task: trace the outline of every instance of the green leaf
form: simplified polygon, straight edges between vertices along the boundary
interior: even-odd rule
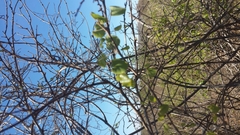
[[[106,46],[108,50],[114,50],[115,48],[114,44],[110,43],[107,43]]]
[[[121,49],[122,50],[127,50],[131,47],[127,46]]]
[[[99,57],[97,62],[99,66],[104,67],[106,66],[106,62],[107,58],[105,54],[101,54],[100,57]]]
[[[94,32],[93,30],[93,35],[98,38],[102,38],[105,34],[105,31],[103,30],[95,30]]]
[[[128,87],[135,87],[135,85],[134,80],[130,79],[127,74],[117,74],[116,76],[116,80],[122,84],[123,86]]]
[[[120,30],[122,26],[120,25],[114,28],[115,31],[119,31]]]
[[[118,6],[110,6],[111,14],[112,16],[116,16],[124,14],[126,9]]]
[[[125,74],[127,70],[128,66],[128,65],[129,64],[124,61],[120,59],[114,59],[111,64],[112,70],[113,73],[118,74]]]
[[[107,22],[107,19],[104,17],[100,15],[96,14],[93,12],[91,12],[91,16],[95,19],[100,21]]]
[[[185,126],[188,127],[192,127],[196,126],[196,124],[192,122],[190,123],[189,123]]]
[[[102,49],[103,48],[103,44],[105,40],[106,39],[102,38],[101,37],[99,45]]]
[[[160,115],[158,118],[158,121],[162,121],[166,118],[165,117],[164,115]]]
[[[207,131],[206,134],[207,135],[217,135],[215,133],[211,131]]]
[[[113,41],[116,45],[117,47],[120,43],[120,39],[116,36],[112,36]]]
[[[212,117],[214,123],[218,122],[217,121],[217,115],[215,114],[213,114]]]
[[[149,96],[148,99],[151,100],[149,101],[154,103],[157,102],[157,100],[155,96]]]
[[[220,111],[220,107],[219,107],[214,104],[210,105],[209,104],[208,108],[210,111],[210,112],[215,114],[218,113],[219,109]]]
[[[117,36],[113,35],[111,39],[111,37],[106,37],[107,44],[108,43],[112,43],[112,42],[116,44],[118,46],[120,44],[120,40]]]
[[[149,77],[155,77],[157,72],[157,70],[152,68],[148,68],[147,71],[147,75],[149,75]]]
[[[127,74],[117,74],[116,79],[116,80],[120,82],[124,82],[129,80],[129,76],[128,78]]]
[[[163,128],[164,126],[163,130],[164,128],[164,133],[167,134],[170,132],[170,128],[169,128],[168,124],[164,123]]]
[[[163,104],[159,107],[160,109],[160,110],[158,114],[160,120],[162,120],[162,118],[164,118],[169,109],[169,106],[167,104]]]
[[[97,23],[94,25],[95,30],[102,30],[103,25],[101,28],[101,25]]]
[[[117,36],[113,35],[112,38],[109,37],[106,37],[106,41],[107,42],[106,45],[107,45],[107,48],[108,50],[114,50],[115,49],[115,45],[117,46],[119,46],[120,43],[120,39]],[[116,44],[114,45],[114,44]]]
[[[148,68],[152,65],[150,63],[145,63],[144,68]]]

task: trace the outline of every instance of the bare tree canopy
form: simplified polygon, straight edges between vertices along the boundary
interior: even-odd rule
[[[94,10],[89,14],[82,14],[82,9],[88,1],[82,0],[78,2],[76,8],[72,8],[67,0],[61,0],[53,2],[47,2],[43,0],[34,1],[20,0],[6,0],[1,2],[3,8],[0,12],[0,96],[0,134],[82,134],[86,135],[105,134],[126,134],[159,135],[176,134],[209,135],[240,134],[240,106],[240,84],[239,79],[240,59],[240,0],[139,0],[137,4],[130,0],[123,1],[123,5],[108,5],[108,1],[102,0],[93,0]],[[117,22],[113,20],[120,16],[122,20]],[[88,17],[96,22],[89,23]]]

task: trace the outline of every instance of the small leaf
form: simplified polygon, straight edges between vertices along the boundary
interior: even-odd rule
[[[112,38],[114,43],[118,46],[120,44],[120,40],[117,36],[113,35]]]
[[[126,9],[118,6],[110,6],[111,14],[112,16],[116,16],[124,14]]]
[[[102,38],[105,34],[105,31],[103,30],[95,30],[94,32],[93,30],[93,35],[98,38]]]
[[[120,30],[122,26],[120,25],[114,28],[115,31],[119,31]]]
[[[167,104],[163,104],[159,107],[160,109],[160,110],[158,114],[159,117],[164,117],[168,111],[169,110],[169,106]]]
[[[106,62],[107,58],[105,54],[101,54],[100,57],[99,57],[97,62],[99,66],[104,67],[106,66]]]
[[[208,108],[210,111],[210,112],[215,114],[218,113],[218,112],[220,109],[221,108],[213,104],[211,105],[209,105]]]
[[[95,30],[102,30],[103,25],[101,28],[101,25],[97,23],[94,25]]]
[[[190,123],[189,123],[185,126],[188,127],[192,127],[196,126],[196,124],[192,122]]]
[[[115,124],[114,125],[115,128],[118,128],[120,124],[120,121]]]
[[[127,74],[117,74],[116,79],[118,82],[122,82],[127,81],[129,80],[129,76],[128,78]]]
[[[112,69],[113,73],[118,74],[125,74],[127,70],[128,66],[128,64],[124,61],[120,59],[114,59],[111,64]]]
[[[150,96],[148,97],[151,103],[152,101],[153,103],[157,102],[157,100],[155,96]]]
[[[91,12],[91,16],[95,19],[100,21],[107,22],[107,19],[104,17],[100,15],[96,14],[93,12]]]
[[[106,42],[107,48],[109,50],[114,50],[115,49],[115,45],[118,46],[119,46],[120,42],[120,40],[117,36],[113,35],[111,39],[111,37],[106,37],[106,40],[107,44]]]
[[[53,81],[54,79],[54,77],[52,77],[51,76],[50,81]]]
[[[165,135],[166,134],[170,132],[168,124],[165,123],[163,126],[164,128],[163,127],[164,130]]]
[[[131,47],[127,46],[121,49],[122,50],[127,50]]]
[[[116,80],[122,84],[123,86],[128,87],[135,87],[135,85],[134,80],[130,79],[127,74],[117,74],[116,76]]]
[[[120,41],[120,39],[116,36],[113,35],[112,38],[108,37],[106,37],[107,44],[106,42],[107,48],[109,50],[114,50],[118,45],[119,47]]]
[[[155,77],[157,72],[157,70],[152,68],[148,68],[147,71],[147,75],[149,75],[149,77]]]
[[[158,118],[158,121],[162,121],[166,118],[165,117],[164,115],[160,115]]]
[[[106,45],[108,50],[114,50],[115,48],[115,46],[111,43],[107,43]]]
[[[217,115],[215,114],[213,114],[212,117],[214,123],[218,122],[217,121]]]
[[[103,44],[105,40],[106,39],[102,38],[101,37],[99,45],[101,49],[102,47],[103,49]]]
[[[150,63],[146,63],[144,66],[146,68],[148,68],[152,65]]]
[[[207,135],[217,135],[215,133],[211,131],[207,131],[206,134]]]

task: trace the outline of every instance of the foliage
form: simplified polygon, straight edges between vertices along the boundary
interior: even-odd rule
[[[38,13],[24,1],[5,1],[6,13],[0,19],[6,25],[1,32],[0,47],[0,85],[1,91],[0,98],[1,104],[0,111],[1,115],[0,132],[7,135],[11,130],[18,133],[27,134],[84,134],[91,135],[97,132],[105,134],[120,134],[121,129],[127,134],[178,134],[239,134],[239,65],[240,48],[239,32],[240,28],[239,21],[239,0],[210,0],[206,1],[192,0],[139,0],[135,14],[132,10],[135,6],[130,1],[126,1],[125,5],[116,5],[108,7],[104,0],[96,0],[94,4],[98,5],[99,11],[88,14],[96,21],[92,29],[88,28],[90,43],[84,41],[87,32],[81,32],[84,27],[89,26],[84,14],[79,19],[76,13],[68,8],[67,1],[62,1],[57,5],[55,10],[56,14],[50,14],[49,5],[40,0],[38,4],[43,9],[44,13]],[[108,110],[104,110],[100,104],[112,105],[118,108],[114,122],[110,121]],[[123,22],[115,24],[111,21],[117,17],[121,17]],[[135,131],[127,132],[126,126],[132,125],[136,127]],[[49,28],[48,33],[40,32],[39,27]],[[84,1],[84,0],[80,2],[79,10]],[[62,8],[67,9],[66,14]],[[131,21],[126,21],[128,16]],[[34,24],[37,19],[39,24]]]
[[[148,131],[143,129],[142,134],[167,134],[164,130],[164,124],[169,123],[168,133],[189,134],[199,134],[204,131],[200,128],[206,129],[205,133],[212,134],[216,134],[208,127],[215,125],[220,125],[225,122],[219,119],[219,116],[223,117],[219,110],[226,112],[236,112],[232,114],[239,115],[235,109],[230,109],[221,105],[229,103],[224,96],[234,96],[237,91],[238,87],[233,85],[234,81],[238,71],[234,68],[240,64],[236,61],[232,66],[229,62],[239,54],[237,39],[238,34],[232,31],[234,26],[237,30],[240,26],[236,24],[236,19],[239,18],[239,12],[236,12],[239,5],[239,1],[217,1],[213,0],[209,1],[190,1],[176,0],[172,1],[152,0],[148,2],[140,0],[138,4],[139,14],[139,21],[142,21],[138,26],[139,36],[142,41],[138,52],[143,51],[145,55],[138,61],[139,67],[144,67],[147,74],[152,77],[147,77],[144,73],[141,77],[141,98],[145,106],[150,106],[142,109],[145,121],[155,121],[149,127]],[[158,117],[161,111],[153,107],[160,106],[164,103],[169,106],[167,117]],[[217,132],[220,133],[225,130],[225,133],[236,133],[232,130],[219,128]],[[226,125],[236,128],[234,123],[238,120],[236,119]],[[179,128],[183,120],[186,125],[194,125],[187,127]],[[219,91],[231,91],[232,94],[228,95]],[[204,123],[193,122],[192,118],[198,121],[204,121]],[[146,25],[151,25],[153,28],[146,27]],[[154,73],[148,72],[154,69]],[[234,52],[234,56],[229,54]],[[162,120],[157,123],[157,119]],[[226,76],[232,76],[227,79]],[[222,97],[220,102],[219,97]],[[227,88],[224,86],[231,86]],[[150,96],[152,98],[145,98]],[[234,19],[233,16],[237,17]],[[216,104],[221,106],[213,105]]]

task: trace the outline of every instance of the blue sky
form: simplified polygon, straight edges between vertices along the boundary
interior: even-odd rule
[[[89,40],[90,35],[89,31],[91,32],[92,29],[95,21],[94,20],[90,15],[91,11],[92,12],[98,13],[98,8],[96,4],[97,3],[92,3],[93,0],[85,0],[80,10],[83,14],[78,13],[77,18],[79,18],[79,22],[83,21],[82,20],[82,14],[86,19],[85,21],[84,19],[83,27],[80,28],[81,32],[85,38],[83,38],[83,42],[86,44],[90,44],[90,38]],[[101,108],[106,114],[108,119],[111,123],[112,124],[116,124],[114,122],[116,118],[117,112],[118,114],[118,109],[109,103],[105,103],[99,102],[99,104]],[[26,0],[27,6],[31,8],[34,11],[40,13],[44,12],[43,8],[39,2],[40,1],[34,0]],[[37,20],[33,20],[34,25],[38,25],[38,33],[44,34],[43,35],[43,39],[45,34],[47,35],[48,33],[49,24],[40,22],[40,21],[36,19]],[[48,14],[52,15],[56,14],[55,11],[54,7],[57,7],[58,0],[53,2],[53,1],[49,2],[49,0],[42,0],[43,4],[49,6]],[[106,0],[107,8],[109,8],[109,6],[119,6],[123,7],[125,2],[127,1],[124,0]],[[67,0],[68,4],[69,10],[75,12],[79,6],[80,2],[79,0]],[[110,21],[111,28],[115,28],[114,27],[119,25],[123,19],[121,16],[117,17],[112,17]],[[23,18],[19,12],[16,16],[16,20],[20,25],[24,26],[28,26],[27,22]],[[124,119],[126,125],[124,130],[127,134],[132,132],[136,130],[133,127],[129,126],[130,124],[127,119]],[[22,38],[25,33],[25,31],[23,31],[16,26],[15,27],[18,31],[16,38],[17,37],[19,37],[19,39],[23,39]],[[30,52],[35,51],[33,48],[25,48],[23,49],[20,45],[21,51],[22,53],[27,54]],[[4,15],[5,13],[5,9],[4,4],[0,4],[0,15]],[[96,132],[99,132],[98,130],[94,131],[92,131],[97,133],[96,134],[110,134],[109,128],[104,131],[99,133]],[[123,121],[121,121],[120,125],[118,130],[121,135],[125,133],[122,132]],[[67,11],[66,8],[62,7],[61,8],[61,15],[62,15],[66,14],[67,17]],[[0,31],[2,32],[5,28],[1,26],[5,26],[4,22],[0,20]],[[119,114],[116,121],[117,122],[124,117],[124,114]],[[137,0],[132,0],[133,4],[137,4]],[[120,38],[123,38],[123,35],[120,34]],[[29,39],[25,38],[23,38],[27,41]],[[2,33],[0,33],[0,36],[2,36]],[[31,79],[31,81],[35,81],[33,80]],[[10,21],[9,24],[10,26]]]
[[[112,122],[112,124],[117,124],[113,122],[116,120],[116,116],[118,116],[116,122],[120,121],[121,119],[120,125],[118,130],[120,134],[121,135],[125,134],[121,131],[123,131],[122,126],[123,128],[123,121],[124,123],[125,121],[124,130],[126,134],[128,134],[136,130],[131,126],[131,123],[128,123],[128,119],[125,119],[127,118],[123,116],[125,115],[121,113],[119,114],[121,115],[117,115],[119,109],[110,104],[105,102],[106,103],[101,103],[99,104],[103,110],[106,114],[109,119],[110,122]],[[93,18],[90,15],[89,17],[90,12],[94,12],[97,13],[97,10],[92,10],[95,9],[91,7],[91,6],[95,6],[90,2],[92,1],[86,1],[82,7],[81,10],[87,19],[88,22],[90,26],[93,26],[94,22]],[[125,0],[106,0],[107,7],[112,6],[119,6],[123,7],[124,5]],[[113,28],[119,25],[123,20],[122,16],[118,17],[115,17],[115,16],[111,18],[110,22],[111,28]],[[110,134],[107,130],[101,133],[102,134]],[[123,35],[120,34],[120,36],[123,40]],[[124,117],[124,122],[122,119]],[[127,109],[125,108],[120,108],[123,109]],[[96,9],[98,8],[94,8]],[[129,19],[128,17],[127,19]],[[134,4],[134,1],[133,2]],[[90,7],[92,8],[89,8]]]

